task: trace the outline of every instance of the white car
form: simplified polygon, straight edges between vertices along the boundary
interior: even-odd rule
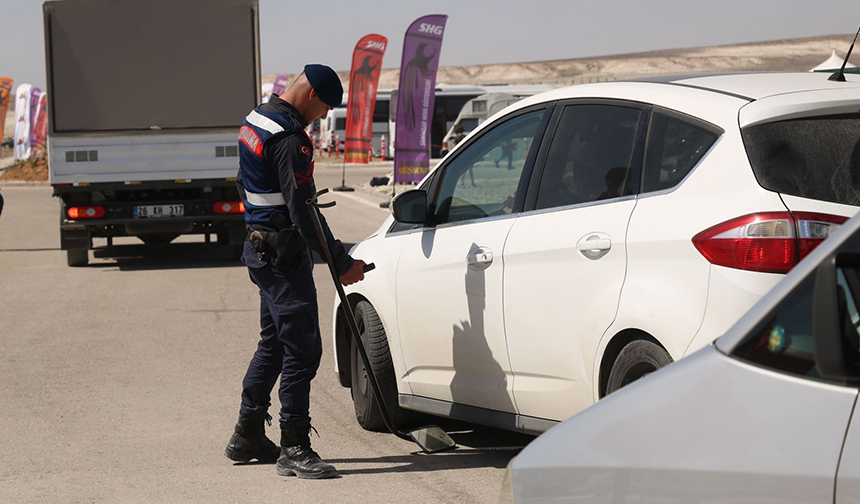
[[[858,211],[860,179],[860,79],[832,83],[823,73],[756,73],[658,79],[573,86],[525,98],[480,125],[432,170],[415,190],[402,193],[392,203],[393,216],[353,250],[353,256],[376,264],[377,269],[347,291],[365,333],[366,344],[396,422],[413,410],[529,433],[541,433],[621,387],[711,343],[775,285],[805,255]],[[342,386],[351,387],[359,424],[368,429],[382,428],[381,417],[339,309],[335,311],[333,325],[337,369]]]
[[[610,396],[534,440],[509,464],[500,502],[521,504],[639,502],[771,504],[775,503],[840,504],[860,502],[860,420],[855,413],[860,376],[860,216],[808,257],[715,344]]]

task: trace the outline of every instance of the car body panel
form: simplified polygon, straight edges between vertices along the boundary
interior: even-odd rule
[[[739,118],[739,125],[743,128],[766,122],[787,120],[811,116],[818,116],[857,113],[860,102],[857,97],[846,97],[844,86],[840,86],[835,89],[831,89],[796,92],[767,97],[744,106],[740,111]]]
[[[748,97],[753,100],[760,100],[766,97],[815,90],[841,90],[860,87],[860,79],[856,76],[846,75],[847,82],[834,82],[828,80],[829,74],[805,72],[786,73],[780,72],[758,72],[756,73],[730,73],[689,77],[673,81],[675,84],[698,87]]]
[[[831,503],[839,454],[857,394],[855,389],[797,378],[756,367],[726,356],[710,346],[685,359],[628,386],[535,440],[514,459],[512,466],[516,503],[565,502],[768,502]]]
[[[505,245],[504,312],[507,341],[514,378],[514,396],[521,414],[562,421],[590,405],[592,355],[596,341],[591,335],[603,333],[615,317],[626,268],[626,243],[627,225],[636,203],[633,197],[593,204],[528,213],[518,218]],[[610,248],[602,252],[578,251],[578,244],[593,237],[610,241]],[[548,229],[558,230],[547,234]]]
[[[847,504],[860,502],[860,420],[855,406],[855,411],[845,439],[835,485],[836,489],[835,504]]]
[[[515,412],[511,389],[512,383],[504,332],[502,308],[503,252],[505,240],[516,218],[510,217],[420,229],[409,235],[402,250],[397,270],[397,309],[406,379],[415,395],[508,412]],[[479,250],[493,255],[489,264],[469,266],[466,261]]]

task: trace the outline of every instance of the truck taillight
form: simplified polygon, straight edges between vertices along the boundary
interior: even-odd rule
[[[71,207],[66,211],[69,218],[74,220],[81,219],[101,218],[105,215],[105,211],[103,207],[99,206],[86,206],[82,207]]]
[[[218,202],[213,205],[213,211],[218,214],[227,214],[244,213],[245,209],[243,202],[239,201],[240,202]]]
[[[693,237],[692,241],[697,250],[712,264],[738,269],[774,273],[786,273],[825,239],[838,229],[848,218],[826,214],[803,212],[765,212],[742,216],[722,223],[705,230]]]

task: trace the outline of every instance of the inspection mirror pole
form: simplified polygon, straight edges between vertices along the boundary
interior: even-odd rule
[[[427,426],[412,430],[408,434],[401,431],[393,424],[386,405],[380,388],[371,366],[356,323],[354,313],[349,303],[336,271],[329,247],[323,232],[319,214],[319,208],[326,208],[334,206],[337,202],[319,203],[318,198],[329,191],[324,188],[306,201],[320,244],[321,249],[336,287],[341,304],[341,308],[347,320],[349,329],[366,370],[368,379],[377,398],[377,402],[385,424],[389,431],[400,438],[413,441],[426,453],[433,453],[454,448],[456,444],[444,430],[434,425]],[[371,270],[375,267],[372,262],[365,267],[366,272]]]

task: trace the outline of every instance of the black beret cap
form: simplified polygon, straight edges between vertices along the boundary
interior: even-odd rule
[[[322,100],[324,102],[331,107],[337,107],[342,103],[343,93],[343,88],[340,80],[336,72],[328,66],[316,64],[309,64],[304,67],[304,72],[313,89]]]

